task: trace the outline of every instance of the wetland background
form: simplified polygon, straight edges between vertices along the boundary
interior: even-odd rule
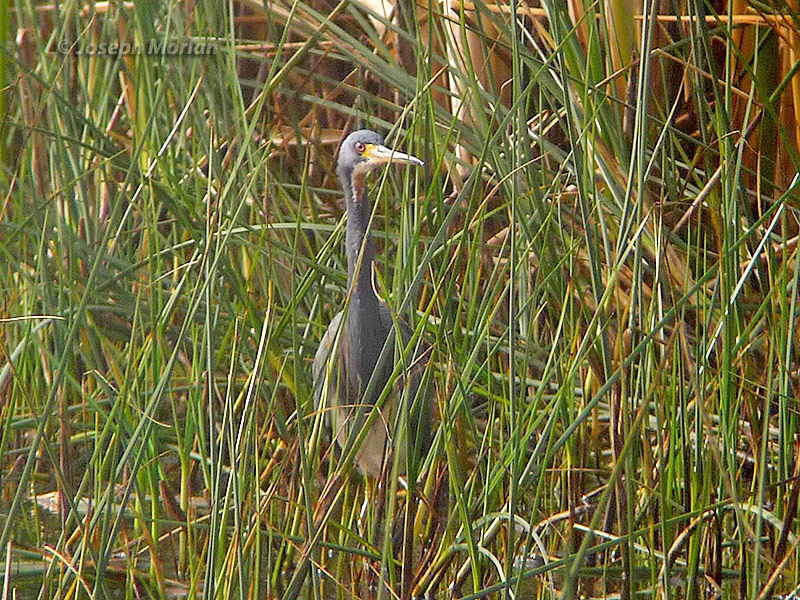
[[[3,598],[135,598],[392,597],[401,591],[445,597],[594,598],[790,598],[800,587],[797,508],[800,491],[798,197],[800,88],[797,10],[792,2],[617,1],[387,3],[366,5],[356,1],[18,2],[0,5],[0,256],[0,552]],[[311,360],[327,323],[345,304],[344,207],[335,174],[336,149],[346,133],[366,125],[426,162],[425,169],[389,169],[373,178],[378,291],[431,347],[429,371],[437,409],[432,450],[418,470],[422,507],[406,530],[415,544],[411,558],[394,555],[388,523],[404,519],[409,507],[403,486],[364,481],[331,449],[312,401]],[[337,510],[326,512],[326,491],[344,479]],[[315,564],[301,588],[292,585],[305,556]],[[395,564],[408,562],[403,587]]]

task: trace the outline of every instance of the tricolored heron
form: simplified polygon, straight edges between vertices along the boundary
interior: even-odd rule
[[[358,130],[347,136],[340,148],[337,172],[345,197],[347,218],[346,237],[349,301],[347,308],[332,319],[316,353],[313,366],[316,409],[325,409],[328,423],[339,446],[344,449],[350,436],[357,436],[380,397],[394,369],[395,352],[389,350],[382,355],[389,358],[378,363],[385,343],[394,344],[398,338],[389,307],[377,296],[373,283],[374,243],[369,228],[371,205],[367,196],[366,175],[384,163],[399,163],[422,166],[423,162],[417,158],[388,148],[379,134],[369,130]],[[356,464],[365,476],[379,478],[386,458],[392,450],[402,473],[405,467],[405,444],[394,444],[398,432],[393,431],[399,399],[404,392],[411,409],[408,421],[409,444],[419,448],[426,447],[431,429],[429,398],[415,398],[420,388],[421,370],[417,364],[399,377],[390,397],[380,407],[356,455]],[[407,324],[401,322],[399,339],[407,346],[412,334]],[[416,362],[413,355],[406,364]]]

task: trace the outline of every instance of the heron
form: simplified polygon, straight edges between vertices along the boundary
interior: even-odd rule
[[[371,411],[378,410],[356,454],[355,464],[364,475],[377,480],[383,471],[386,457],[394,453],[401,475],[405,472],[406,444],[395,444],[398,432],[394,431],[396,412],[403,394],[411,408],[408,421],[408,447],[427,448],[430,430],[430,399],[417,397],[421,381],[420,356],[413,356],[409,363],[417,362],[397,379],[387,401],[376,406],[394,369],[394,352],[383,352],[383,359],[378,363],[385,345],[401,340],[405,348],[412,336],[411,328],[401,321],[397,332],[390,308],[377,295],[373,282],[374,243],[369,227],[372,208],[367,194],[366,176],[381,165],[394,162],[423,167],[423,160],[389,148],[378,133],[366,129],[353,132],[344,139],[339,151],[337,174],[345,196],[347,221],[345,242],[348,270],[349,302],[345,310],[335,315],[322,339],[313,363],[316,410],[325,410],[327,423],[339,447],[344,449],[350,436],[359,435]]]

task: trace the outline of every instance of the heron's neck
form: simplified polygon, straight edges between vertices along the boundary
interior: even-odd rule
[[[375,255],[375,250],[372,236],[368,228],[371,210],[363,180],[358,185],[353,186],[349,178],[342,181],[345,193],[347,214],[346,247],[348,270],[348,286],[352,291],[351,308],[361,302],[369,303],[378,301],[372,285],[372,265]]]
[[[346,248],[348,267],[348,287],[351,294],[347,310],[346,322],[349,352],[348,356],[350,385],[350,390],[358,394],[363,393],[372,376],[386,336],[380,317],[380,302],[373,288],[372,281],[372,265],[375,253],[373,240],[368,228],[371,212],[365,186],[362,178],[353,184],[350,177],[341,177],[347,204]]]

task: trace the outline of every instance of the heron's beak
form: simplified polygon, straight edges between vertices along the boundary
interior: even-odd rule
[[[382,145],[369,145],[364,154],[372,164],[397,163],[403,163],[418,166],[424,166],[424,162],[416,157],[392,149]]]

